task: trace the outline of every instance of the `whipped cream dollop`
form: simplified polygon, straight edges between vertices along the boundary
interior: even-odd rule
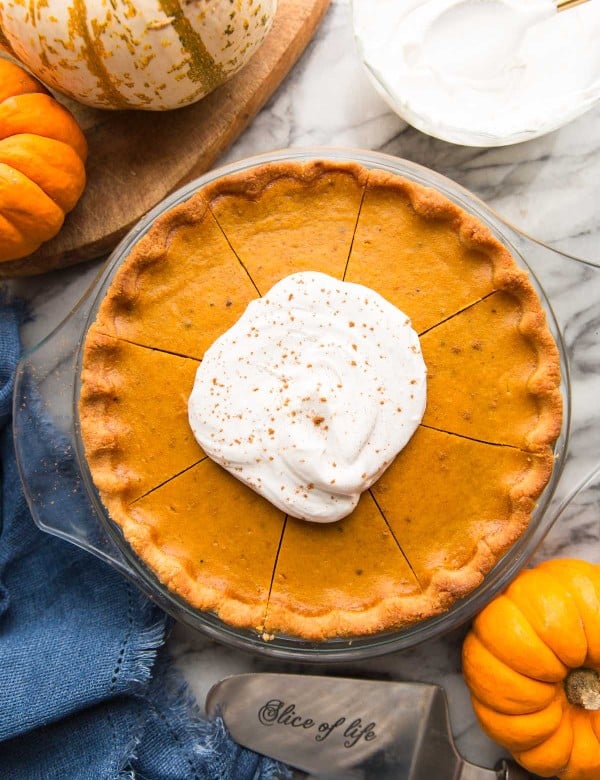
[[[374,483],[409,440],[422,419],[426,401],[426,370],[417,336],[407,316],[371,289],[357,284],[342,282],[321,273],[304,272],[291,275],[276,284],[265,296],[250,303],[241,318],[208,349],[198,369],[188,406],[190,425],[199,444],[211,458],[291,517],[330,523],[351,513],[364,490]]]
[[[447,140],[478,145],[498,145],[542,134],[558,127],[583,113],[600,98],[600,61],[598,43],[600,32],[600,3],[590,2],[559,14],[552,0],[369,0],[354,0],[354,28],[361,55],[377,86],[396,111],[417,128]]]

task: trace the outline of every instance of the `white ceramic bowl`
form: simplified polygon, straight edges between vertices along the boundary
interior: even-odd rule
[[[561,14],[568,26],[564,46],[548,64],[548,75],[543,78],[546,85],[549,81],[553,95],[545,98],[536,111],[535,120],[525,114],[521,122],[513,122],[508,112],[510,131],[470,126],[468,122],[458,125],[445,115],[443,106],[432,111],[414,89],[410,90],[394,80],[391,67],[382,68],[382,55],[385,47],[373,38],[373,31],[393,29],[393,23],[388,19],[403,3],[392,0],[351,0],[354,36],[360,58],[374,87],[394,112],[415,128],[433,137],[456,144],[478,147],[495,147],[513,144],[533,139],[558,129],[587,112],[600,102],[600,60],[598,56],[598,44],[589,35],[587,49],[585,30],[591,18],[600,30],[600,8],[593,2]],[[580,65],[585,55],[587,65],[599,76],[584,83],[574,75],[571,80],[579,86],[576,90],[560,84],[560,75],[578,61]],[[366,18],[372,26],[367,33],[361,20]],[[554,102],[555,92],[560,94],[560,100]],[[421,0],[422,5],[437,0]],[[502,93],[498,105],[502,107]]]

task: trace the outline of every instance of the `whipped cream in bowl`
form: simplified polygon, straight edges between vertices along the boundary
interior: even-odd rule
[[[353,0],[353,24],[359,52],[375,87],[394,110],[417,129],[447,141],[474,146],[499,146],[531,139],[556,129],[584,113],[600,100],[600,56],[597,42],[600,35],[600,5],[594,0],[559,14],[553,0],[368,0]]]
[[[199,367],[188,405],[190,426],[207,455],[291,517],[320,522],[333,522],[351,513],[363,492],[370,487],[408,442],[424,416],[426,400],[426,369],[418,339],[408,317],[373,290],[358,284],[339,281],[322,273],[300,272],[281,280],[263,297],[250,303],[242,317],[208,349]]]

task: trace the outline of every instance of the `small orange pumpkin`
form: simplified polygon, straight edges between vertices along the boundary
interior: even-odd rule
[[[557,775],[564,780],[600,780],[600,566],[574,559],[558,559],[545,562],[532,569],[523,571],[502,594],[494,600],[477,616],[463,646],[463,673],[472,696],[473,707],[482,728],[490,737],[508,749],[526,769],[545,777]]]
[[[84,165],[87,154],[87,143],[79,126],[70,112],[55,100],[42,84],[17,65],[0,57],[0,262],[22,258],[36,250],[40,244],[56,235],[62,226],[66,214],[75,206],[83,191],[86,179]]]

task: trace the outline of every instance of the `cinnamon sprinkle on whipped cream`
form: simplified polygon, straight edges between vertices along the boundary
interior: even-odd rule
[[[375,292],[361,285],[339,281],[322,273],[302,272],[286,277],[261,298],[250,303],[242,317],[208,349],[198,369],[189,402],[189,422],[197,440],[208,456],[288,515],[305,520],[331,523],[351,513],[363,492],[375,482],[413,435],[424,414],[426,399],[426,370],[417,336],[407,316]]]

